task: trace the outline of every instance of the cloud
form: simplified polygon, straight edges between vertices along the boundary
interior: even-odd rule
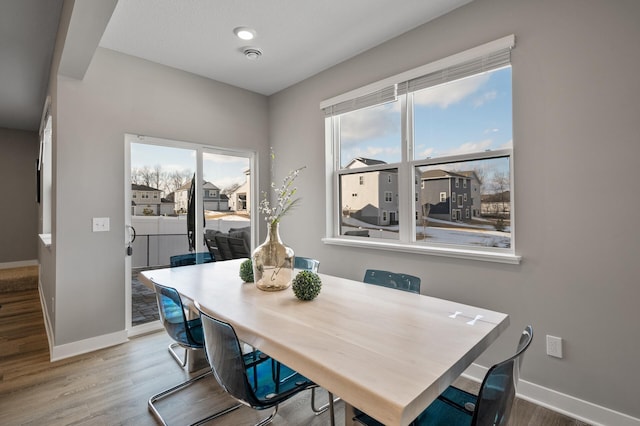
[[[441,153],[442,156],[457,155],[479,152],[485,151],[489,149],[494,142],[490,139],[485,139],[485,140],[474,142],[468,142],[461,145],[445,152]]]
[[[512,139],[499,146],[499,149],[508,149],[513,147],[513,141]]]
[[[482,95],[474,99],[472,103],[473,103],[473,107],[476,108],[480,107],[486,103],[487,102],[494,100],[497,96],[497,91],[493,90],[485,93]]]
[[[399,133],[399,121],[400,117],[397,111],[399,111],[395,103],[393,104],[387,104],[380,107],[368,108],[352,112],[344,115],[341,119],[340,126],[341,142],[342,146],[356,143],[363,140],[369,140],[383,137],[387,135]]]
[[[388,162],[389,158],[400,158],[400,148],[398,148],[366,146],[367,147],[355,147],[349,150],[349,153],[346,157],[350,159],[360,157],[382,160]]]
[[[415,92],[414,99],[414,104],[422,106],[437,106],[444,109],[466,98],[479,90],[481,86],[489,80],[490,74],[486,73],[432,87],[426,90]]]
[[[428,148],[421,151],[417,151],[416,156],[416,158],[428,158],[432,157],[435,150],[432,146]]]

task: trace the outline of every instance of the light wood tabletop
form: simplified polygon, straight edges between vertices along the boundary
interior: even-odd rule
[[[290,289],[277,292],[263,292],[251,283],[243,283],[239,276],[239,266],[243,259],[197,265],[144,271],[140,278],[148,285],[155,283],[176,288],[181,295],[198,303],[205,313],[233,324],[239,338],[289,366],[343,399],[346,403],[367,413],[386,425],[407,425],[461,374],[509,325],[508,315],[481,308],[322,274],[322,290],[315,300],[307,302],[299,301]],[[346,425],[352,424],[348,412]]]

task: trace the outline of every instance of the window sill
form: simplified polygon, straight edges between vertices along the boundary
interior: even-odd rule
[[[323,243],[327,244],[362,248],[373,249],[438,256],[500,263],[513,264],[520,264],[521,260],[521,256],[508,253],[489,251],[466,249],[445,247],[429,246],[424,246],[416,244],[406,244],[395,242],[345,238],[327,237],[322,239]]]
[[[51,234],[38,234],[39,237],[41,242],[44,246],[44,247],[50,248],[52,243],[52,238]]]

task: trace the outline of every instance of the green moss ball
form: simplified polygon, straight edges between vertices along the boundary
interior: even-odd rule
[[[241,279],[245,282],[249,283],[250,282],[254,282],[254,276],[253,271],[252,260],[251,259],[247,259],[241,263],[240,268],[239,274]]]
[[[292,288],[295,295],[298,299],[306,301],[314,299],[320,293],[321,287],[321,279],[316,273],[304,270],[306,271],[301,271],[297,274],[292,283]]]

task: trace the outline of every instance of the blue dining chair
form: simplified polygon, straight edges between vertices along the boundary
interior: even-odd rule
[[[306,257],[296,255],[294,258],[294,268],[296,269],[307,270],[316,273],[318,272],[320,262],[318,260]]]
[[[363,282],[376,285],[403,290],[414,293],[420,294],[421,278],[409,274],[397,273],[382,270],[370,269],[366,269]]]
[[[477,396],[453,386],[450,386],[409,425],[413,426],[502,426],[508,423],[515,396],[520,369],[524,353],[530,345],[533,337],[533,329],[529,324],[521,334],[515,355],[491,367],[485,376]],[[359,410],[355,410],[356,414],[354,420],[366,426],[383,426],[382,424]]]
[[[317,387],[315,383],[295,371],[285,380],[280,379],[273,373],[274,362],[263,362],[272,359],[264,356],[256,362],[247,360],[243,355],[240,342],[233,328],[230,324],[212,317],[201,311],[200,315],[202,321],[207,358],[216,379],[222,388],[231,396],[241,403],[257,410],[274,409],[270,415],[256,424],[256,426],[263,426],[270,423],[278,412],[278,405],[305,390]],[[334,412],[332,403],[331,410],[331,424],[334,425]],[[284,365],[283,368],[293,371]]]
[[[173,288],[160,285],[154,283],[160,318],[165,329],[174,342],[170,344],[168,349],[173,358],[183,367],[187,364],[187,353],[192,350],[204,350],[204,340],[201,320],[199,318],[188,320],[179,293]],[[161,424],[166,425],[166,423],[155,406],[154,403],[192,385],[198,381],[212,374],[211,370],[190,379],[150,397],[148,401],[148,409]],[[199,423],[211,420],[237,409],[241,406],[237,404],[215,413],[203,419]],[[185,349],[185,357],[182,361],[175,351],[173,347],[181,347]]]

